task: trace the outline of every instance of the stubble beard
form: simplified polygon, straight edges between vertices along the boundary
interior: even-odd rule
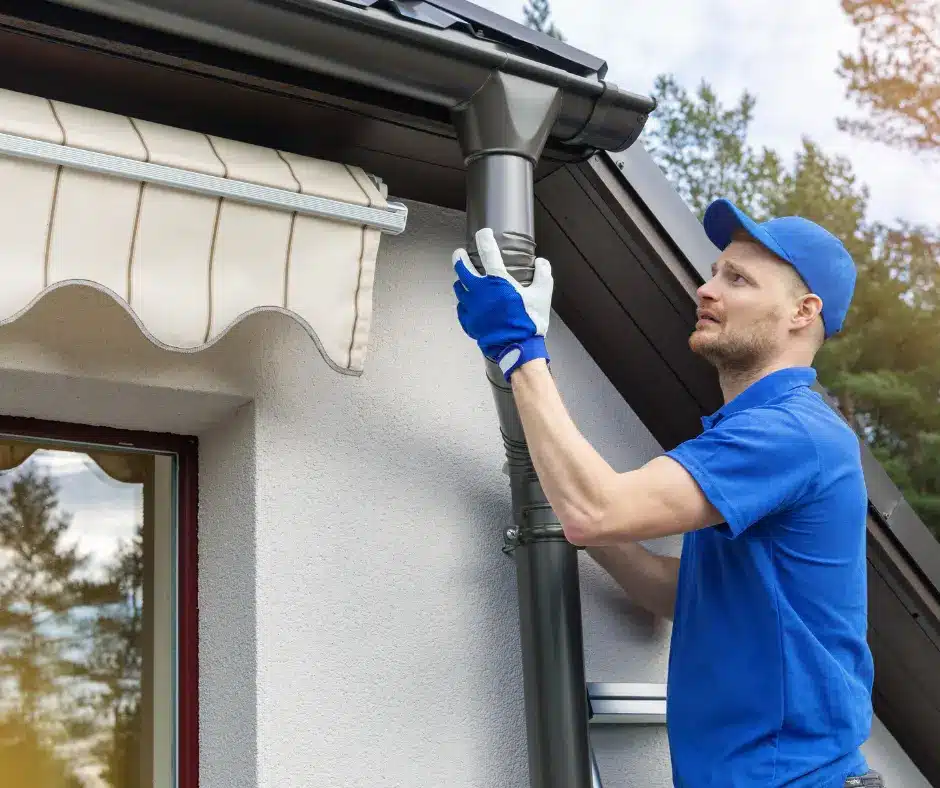
[[[764,366],[773,355],[773,343],[766,323],[751,327],[746,334],[742,332],[728,333],[724,327],[719,326],[704,330],[695,330],[689,338],[689,345],[692,351],[710,363],[723,375],[745,375]]]

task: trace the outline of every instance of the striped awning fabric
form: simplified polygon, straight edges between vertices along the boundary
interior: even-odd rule
[[[371,322],[374,273],[381,234],[403,232],[407,218],[405,206],[387,201],[384,187],[361,169],[30,95],[0,91],[0,324],[17,319],[51,289],[78,283],[103,289],[126,307],[152,342],[170,349],[193,353],[218,341],[237,321],[258,310],[282,310],[303,323],[331,368],[355,375],[363,370]]]

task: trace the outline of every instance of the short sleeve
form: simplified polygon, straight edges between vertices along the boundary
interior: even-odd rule
[[[818,454],[812,436],[796,416],[781,407],[750,408],[729,416],[695,438],[681,444],[665,454],[679,463],[691,474],[714,507],[721,513],[728,525],[726,535],[735,538],[761,519],[783,510],[802,497],[817,477],[819,470]]]

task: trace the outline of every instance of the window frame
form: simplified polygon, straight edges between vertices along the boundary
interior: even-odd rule
[[[41,440],[62,441],[141,450],[175,455],[178,465],[177,494],[177,555],[178,591],[176,617],[178,623],[177,686],[178,734],[176,757],[178,765],[178,788],[199,788],[199,675],[198,666],[199,644],[198,567],[198,440],[196,436],[162,433],[4,415],[0,415],[0,435]]]

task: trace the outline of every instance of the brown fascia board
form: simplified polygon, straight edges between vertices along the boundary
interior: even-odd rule
[[[940,608],[924,581],[881,520],[873,516],[869,520],[868,535],[869,643],[875,662],[875,681],[873,695],[875,712],[925,777],[932,785],[940,785],[940,750],[937,746],[937,732],[940,728],[940,626]]]

